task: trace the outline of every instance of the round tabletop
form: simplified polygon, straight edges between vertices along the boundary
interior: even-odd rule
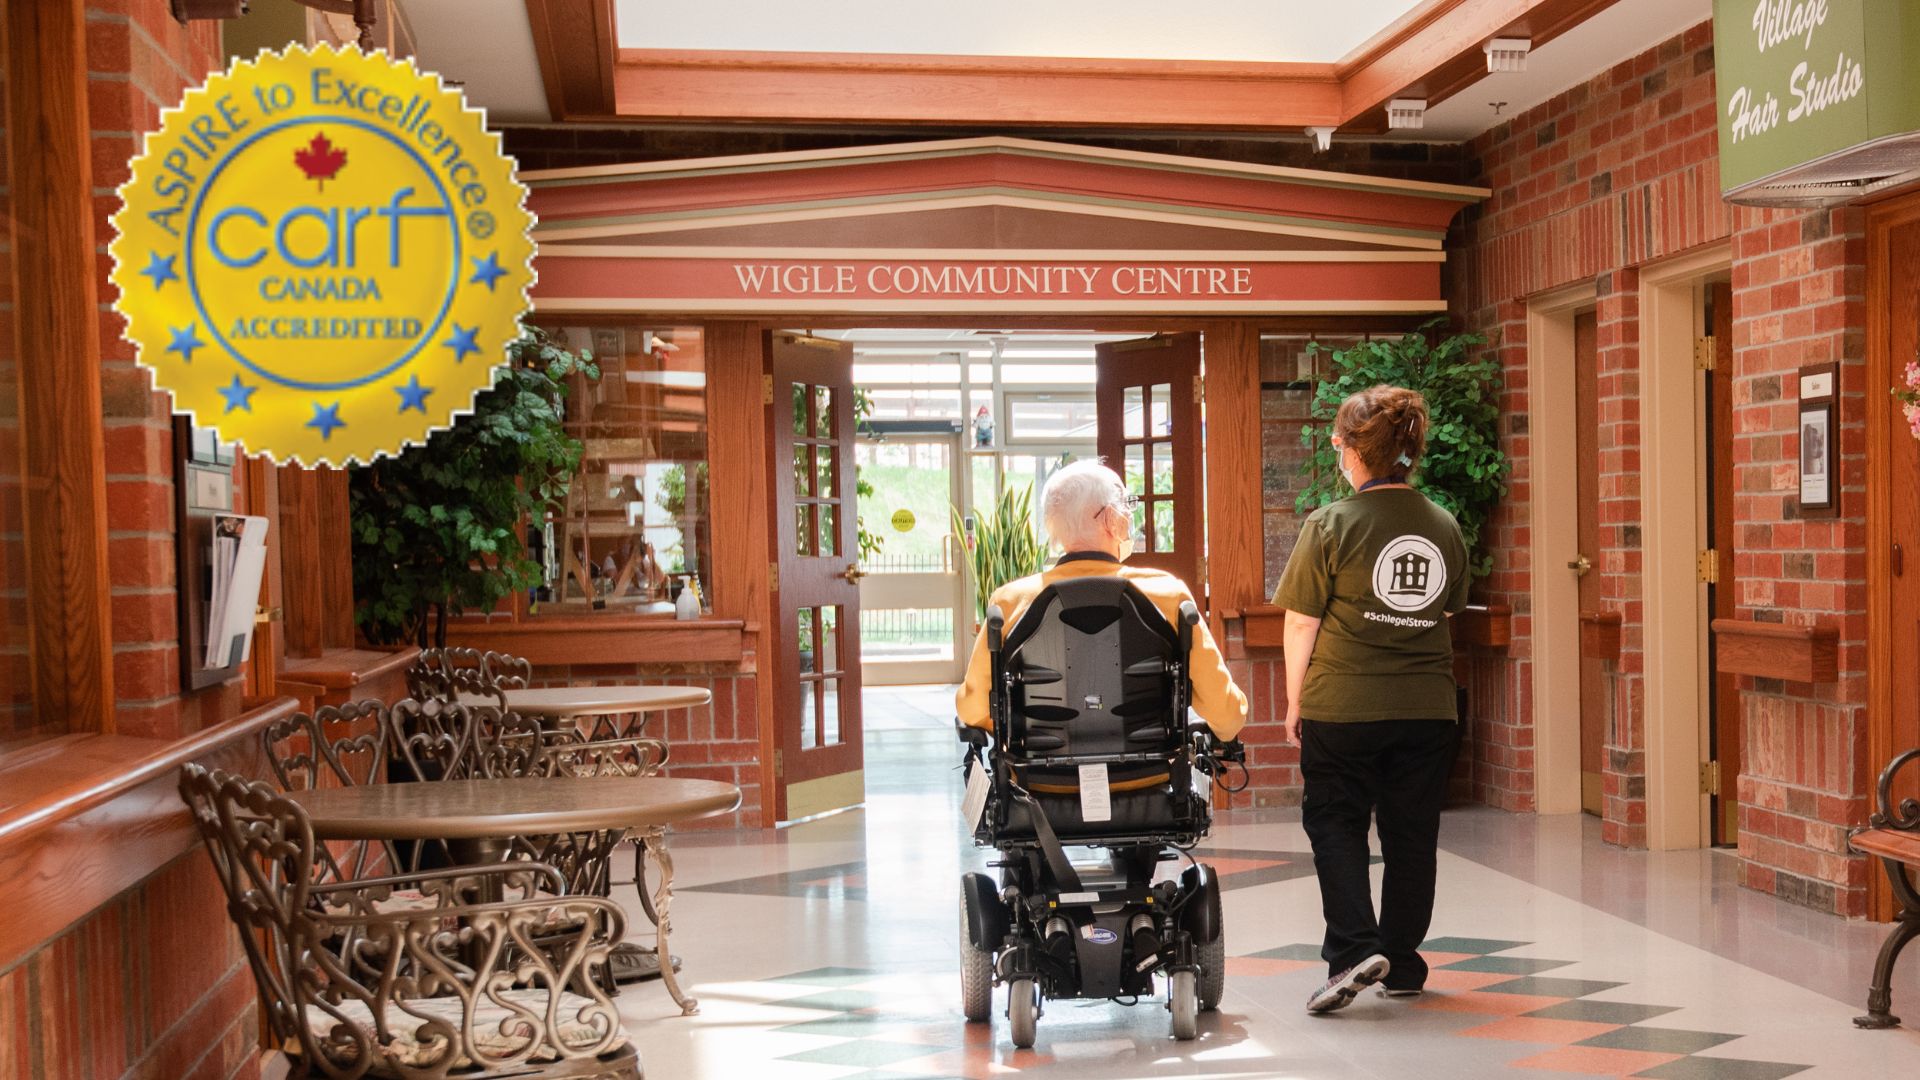
[[[508,707],[521,714],[564,718],[633,713],[706,705],[711,701],[711,692],[705,688],[672,686],[629,684],[608,686],[547,687],[505,690],[504,697]],[[466,705],[493,704],[493,699],[483,695],[461,694],[458,701]]]
[[[736,786],[717,781],[668,777],[593,777],[589,778],[523,778],[386,783],[291,792],[286,796],[304,807],[317,839],[479,839],[658,826],[723,813],[739,807],[742,792]]]

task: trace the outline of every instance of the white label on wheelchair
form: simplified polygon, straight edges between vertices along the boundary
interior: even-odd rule
[[[1107,766],[1103,764],[1079,765],[1079,785],[1082,822],[1105,822],[1111,820],[1111,805]]]
[[[962,807],[962,814],[969,830],[976,829],[980,822],[991,787],[991,782],[987,774],[987,769],[979,762],[970,762]]]

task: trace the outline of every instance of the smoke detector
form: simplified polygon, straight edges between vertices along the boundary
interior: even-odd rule
[[[1488,73],[1524,71],[1531,45],[1530,39],[1518,38],[1496,38],[1484,43]]]
[[[1398,129],[1417,130],[1423,127],[1427,101],[1422,98],[1394,98],[1389,101],[1387,107],[1388,129]]]

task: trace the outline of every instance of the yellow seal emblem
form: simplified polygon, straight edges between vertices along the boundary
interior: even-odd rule
[[[437,77],[379,53],[292,47],[235,63],[189,94],[146,139],[114,217],[112,280],[139,360],[197,423],[274,460],[342,464],[400,452],[469,410],[518,330],[532,276],[525,191],[483,117]]]

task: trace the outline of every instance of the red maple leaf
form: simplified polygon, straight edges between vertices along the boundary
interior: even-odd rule
[[[294,152],[294,163],[305,173],[306,177],[319,182],[320,190],[324,190],[324,181],[334,178],[347,161],[347,155],[345,151],[334,146],[322,132],[316,134],[307,146]]]

